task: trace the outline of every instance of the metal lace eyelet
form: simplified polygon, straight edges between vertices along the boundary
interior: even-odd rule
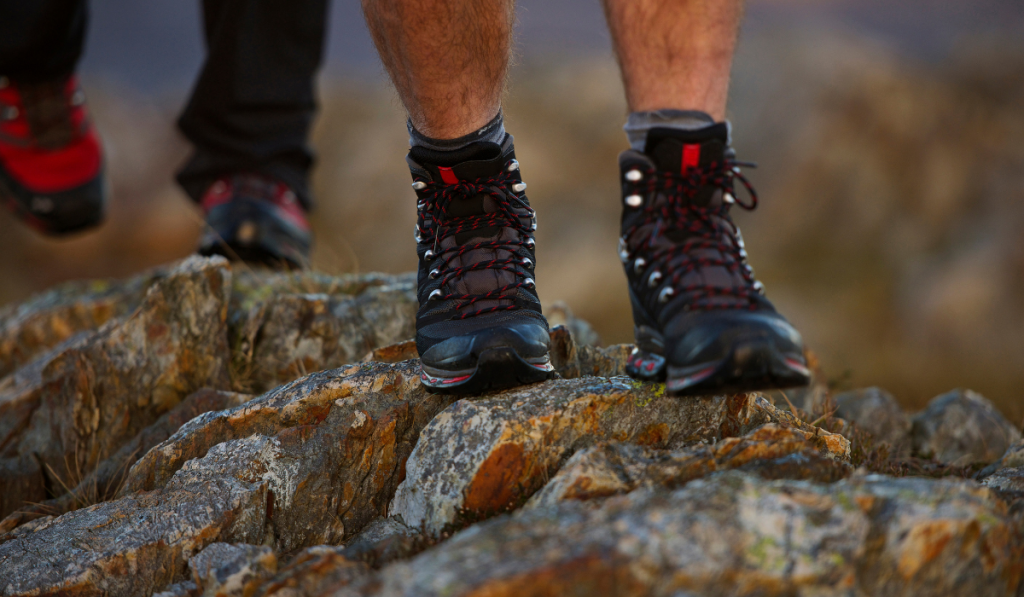
[[[653,270],[648,279],[648,287],[653,288],[657,286],[662,278],[662,274],[657,270]]]
[[[624,264],[628,262],[630,258],[629,250],[625,238],[620,237],[617,250],[620,260]]]
[[[422,190],[426,188],[426,183],[422,181],[416,181],[411,184],[411,185],[413,189],[418,191]]]
[[[724,203],[728,205],[735,204],[735,199],[732,194],[728,192],[724,192],[722,198]]]
[[[429,300],[435,300],[440,299],[443,295],[442,291],[439,289],[435,289],[429,294],[428,299]]]
[[[527,248],[531,249],[535,248],[535,240],[532,238],[528,238],[524,243],[524,244]]]
[[[535,281],[531,278],[526,278],[523,283],[526,287],[531,289],[535,288]]]
[[[625,179],[631,182],[637,182],[643,179],[643,173],[638,169],[633,169],[628,171],[625,175]]]
[[[664,288],[659,294],[658,299],[659,303],[666,303],[671,297],[675,295],[675,292],[673,288],[669,286]]]
[[[532,260],[527,257],[525,257],[521,260],[521,264],[529,268],[529,267],[533,267],[533,263]]]
[[[508,164],[506,168],[507,172],[514,172],[514,171],[519,169],[519,164],[518,160],[514,159],[512,159]]]
[[[643,257],[638,257],[634,262],[634,272],[638,274],[641,272],[646,265],[646,261]]]
[[[436,256],[436,255],[433,250],[429,249],[425,252],[423,257],[425,261],[432,261]]]
[[[520,181],[512,185],[512,190],[516,193],[520,193],[526,190],[527,186],[525,182]]]
[[[759,294],[764,295],[765,293],[765,288],[763,283],[759,281],[755,281],[753,285],[754,290],[758,292]]]
[[[638,194],[633,194],[625,197],[625,202],[628,206],[633,208],[637,208],[643,205],[643,197]]]
[[[538,226],[538,222],[536,212],[532,214],[530,231],[533,232],[537,230]]]
[[[434,269],[429,272],[429,277],[432,279],[436,279],[440,277],[440,273],[439,269]]]

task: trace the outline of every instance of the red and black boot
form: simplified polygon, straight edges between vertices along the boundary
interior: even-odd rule
[[[555,373],[549,357],[550,336],[547,322],[542,314],[535,283],[535,213],[529,204],[510,136],[503,143],[477,142],[457,151],[439,152],[416,146],[411,149],[408,158],[417,196],[418,313],[416,341],[422,364],[421,382],[434,391],[473,394],[551,379]]]
[[[201,240],[198,253],[202,255],[221,255],[233,260],[262,265],[278,269],[299,269],[308,267],[312,240],[311,230],[306,213],[294,192],[286,185],[272,178],[252,173],[243,173],[224,177],[214,182],[207,190],[201,201],[201,206],[205,214],[207,227]]]
[[[771,306],[748,264],[742,237],[729,212],[735,205],[748,210],[756,208],[756,194],[743,176],[728,144],[728,124],[720,123],[697,130],[654,128],[648,134],[644,153],[629,149],[619,156],[624,203],[619,254],[627,275],[635,325],[636,347],[626,368],[629,375],[646,380],[666,380],[668,392],[683,395],[731,393],[806,385],[810,381],[800,334]],[[749,192],[749,204],[739,201],[734,186],[738,180]]]
[[[38,83],[22,83],[0,76],[0,200],[14,213],[42,233],[53,235],[67,234],[97,226],[103,220],[105,195],[102,150],[96,131],[85,109],[85,97],[74,75],[62,79]]]

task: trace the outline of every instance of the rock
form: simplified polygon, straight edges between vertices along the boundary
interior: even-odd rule
[[[745,473],[727,471],[670,492],[642,490],[604,500],[597,508],[574,500],[550,507],[527,510],[476,525],[416,557],[352,579],[327,594],[339,596],[588,595],[932,595],[1013,595],[1021,585],[1023,542],[1004,506],[986,489],[971,483],[920,479],[896,479],[873,475],[822,485],[799,481],[767,481]]]
[[[633,347],[629,345],[617,345],[606,348],[599,348],[579,343],[565,326],[556,326],[551,331],[551,348],[550,352],[552,364],[562,378],[573,379],[583,376],[612,377],[624,375],[626,363]]]
[[[855,425],[860,429],[867,432],[875,439],[887,443],[891,448],[891,456],[909,456],[911,451],[910,433],[912,425],[910,419],[904,412],[895,399],[886,391],[876,387],[837,394],[834,399],[836,407],[835,415]]]
[[[232,300],[235,389],[253,393],[263,392],[309,373],[359,361],[368,351],[408,339],[414,335],[417,306],[415,275],[391,276],[373,274],[335,278],[309,272],[268,274],[247,272],[238,276]]]
[[[372,567],[377,568],[392,561],[412,556],[434,543],[417,529],[410,528],[396,517],[386,517],[374,521],[355,537],[346,543],[340,554],[350,560],[363,562]]]
[[[188,423],[165,442],[153,448],[132,468],[121,495],[158,489],[192,461],[225,443],[253,436],[270,438],[276,443],[271,457],[261,453],[260,458],[272,463],[276,474],[271,485],[269,512],[276,548],[287,551],[310,545],[340,543],[386,512],[388,503],[404,473],[405,462],[424,425],[454,399],[427,393],[419,382],[417,362],[406,362],[393,365],[371,363],[310,375],[232,409],[203,415]],[[250,466],[235,458],[237,466]]]
[[[460,400],[427,424],[406,465],[406,478],[398,488],[388,512],[433,535],[453,526],[518,507],[548,480],[573,453],[602,441],[626,441],[653,448],[665,448],[741,435],[765,423],[780,422],[803,429],[808,427],[754,394],[725,397],[676,398],[665,395],[663,384],[642,384],[627,378],[584,378],[544,383],[473,401]],[[821,431],[821,436],[835,453],[848,454],[849,443],[840,436]]]
[[[4,571],[0,594],[4,597],[50,594],[129,596],[149,594],[173,582],[185,580],[187,560],[214,541],[260,544],[265,538],[269,491],[275,480],[274,440],[257,435],[245,440],[220,444],[204,458],[191,461],[161,491],[137,494],[70,512],[41,525],[29,533],[21,533],[0,545],[0,570]]]
[[[1024,467],[1008,467],[999,470],[993,474],[986,477],[982,482],[986,486],[1005,491],[1024,492]]]
[[[748,470],[769,478],[807,479],[822,482],[833,482],[845,477],[852,471],[843,454],[835,452],[823,436],[799,429],[770,423],[762,426],[741,438],[727,438],[714,444],[701,444],[677,451],[653,450],[629,444],[605,443],[581,451],[572,456],[553,478],[528,501],[527,508],[552,505],[564,500],[586,500],[629,492],[640,487],[656,487],[675,488],[718,471],[733,469]]]
[[[38,461],[47,486],[57,493],[74,487],[101,462],[188,395],[201,387],[228,388],[227,306],[231,275],[224,258],[192,258],[185,260],[149,288],[138,310],[122,322],[114,322],[52,358],[42,371],[29,423],[6,438],[2,458],[17,459],[30,454]],[[43,501],[46,494],[17,496],[24,501]]]
[[[164,267],[124,281],[105,281],[99,280],[67,283],[35,296],[23,304],[0,307],[0,377],[6,376],[37,357],[41,353],[58,345],[78,333],[97,329],[110,320],[127,315],[137,308],[150,285],[168,273]]]
[[[365,563],[350,560],[343,555],[344,548],[327,546],[315,546],[302,551],[270,581],[262,586],[257,594],[261,597],[312,597],[331,594],[336,590],[349,585],[353,580],[364,577],[370,570]]]
[[[248,401],[252,396],[209,389],[203,389],[189,396],[119,449],[117,453],[103,461],[76,486],[59,497],[39,503],[27,504],[23,502],[15,504],[17,510],[0,522],[0,537],[17,526],[42,515],[57,515],[113,497],[121,486],[130,467],[153,446],[167,439],[183,424],[202,413],[230,408]],[[5,496],[16,496],[31,493],[27,490],[19,491],[7,487],[0,495],[0,501]],[[0,478],[11,479],[16,475],[0,473]],[[42,476],[37,474],[29,480],[42,482]],[[26,470],[32,470],[34,458],[29,460]],[[46,490],[42,487],[34,490],[37,496]]]
[[[562,301],[558,301],[544,309],[544,314],[552,330],[557,327],[565,327],[571,334],[576,344],[583,346],[599,347],[601,343],[599,336],[589,323],[575,316],[568,304]]]
[[[275,554],[269,547],[241,544],[213,543],[205,548],[197,555],[189,559],[189,567],[192,573],[193,581],[204,596],[215,597],[247,597],[253,594],[262,581],[276,573],[278,563]]]
[[[399,343],[393,344],[376,349],[366,354],[361,360],[361,362],[369,362],[396,363],[411,359],[415,359],[419,357],[414,338]]]
[[[957,464],[990,463],[999,459],[1013,443],[1021,439],[1021,432],[1011,423],[984,397],[970,390],[955,390],[932,399],[926,409],[912,416],[912,439],[914,452],[923,455],[932,454],[940,462]]]
[[[1010,446],[1000,459],[979,473],[979,477],[984,477],[1004,468],[1020,468],[1024,467],[1024,438]]]
[[[153,595],[153,597],[197,597],[201,594],[198,587],[193,581],[186,581],[170,585],[163,590]]]

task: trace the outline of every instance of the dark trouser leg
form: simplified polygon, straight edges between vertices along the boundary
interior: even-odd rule
[[[198,201],[211,183],[224,175],[241,172],[255,172],[276,178],[289,186],[308,209],[310,205],[308,175],[314,157],[306,139],[315,113],[314,77],[321,61],[327,14],[327,0],[205,0],[203,6],[208,55],[190,101],[179,121],[179,128],[195,146],[195,153],[178,176],[178,181],[190,196]]]
[[[81,54],[84,41],[87,17],[87,2],[83,0],[0,0],[0,75],[17,81],[38,82],[59,78],[73,72]]]

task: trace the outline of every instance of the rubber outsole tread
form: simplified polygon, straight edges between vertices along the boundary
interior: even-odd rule
[[[435,393],[469,395],[489,393],[553,379],[555,375],[554,371],[543,370],[523,360],[513,348],[503,347],[486,350],[478,358],[477,365],[470,377],[458,383],[445,385],[429,383],[421,377],[421,381],[428,390]]]
[[[682,388],[672,389],[673,383],[685,380],[686,376],[674,375],[669,369],[666,381],[669,395],[684,396],[731,394],[806,386],[810,383],[810,378],[805,367],[799,362],[800,369],[788,364],[788,359],[771,345],[763,343],[754,345],[742,344],[733,346],[728,357],[718,361],[687,367],[688,371],[708,372],[690,375],[701,379]]]

